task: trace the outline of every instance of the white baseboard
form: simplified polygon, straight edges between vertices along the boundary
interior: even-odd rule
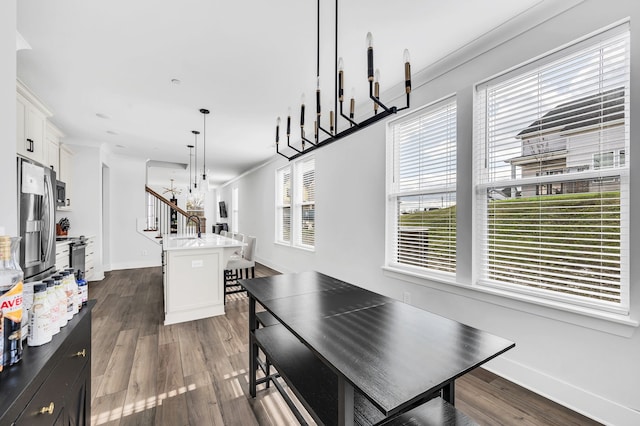
[[[256,262],[282,273],[295,273],[296,271],[291,270],[281,265],[276,264],[264,259],[257,256],[256,257]]]
[[[507,358],[507,354],[496,358],[482,367],[540,395],[592,419],[607,425],[625,426],[640,425],[640,412],[628,407],[623,406],[615,402],[544,373]]]

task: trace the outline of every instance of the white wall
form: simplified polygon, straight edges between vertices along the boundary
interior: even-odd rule
[[[109,208],[110,220],[110,251],[109,256],[112,270],[157,266],[161,265],[161,252],[160,245],[139,233],[136,227],[136,219],[144,220],[146,195],[145,186],[146,160],[142,159],[130,158],[119,154],[111,153],[106,155],[103,162],[109,167],[110,186],[110,203]]]
[[[0,58],[3,58],[0,62],[0,168],[3,177],[2,188],[2,201],[0,205],[0,227],[4,227],[7,235],[18,236],[17,204],[16,155],[16,42],[16,0],[7,0],[0,2]]]
[[[73,236],[95,236],[94,252],[95,272],[93,280],[101,280],[104,276],[103,272],[102,237],[102,162],[100,148],[92,146],[73,145],[68,144],[73,152],[72,196],[72,211],[56,211],[56,222],[62,217],[67,217],[70,222],[69,234]]]
[[[408,291],[413,304],[515,341],[517,347],[488,364],[492,370],[567,406],[605,423],[620,425],[640,424],[640,334],[637,327],[615,323],[471,290],[472,264],[473,193],[471,185],[472,171],[472,128],[473,84],[629,16],[640,22],[640,4],[634,0],[586,1],[514,38],[502,36],[505,42],[477,57],[478,49],[469,50],[470,56],[442,75],[435,71],[444,69],[455,56],[414,77],[414,88],[412,106],[418,107],[452,93],[457,95],[459,116],[458,133],[458,248],[459,256],[457,286],[406,277],[383,271],[385,240],[385,125],[380,123],[316,151],[316,252],[308,252],[274,244],[274,192],[275,170],[286,162],[279,159],[221,188],[222,199],[231,202],[231,187],[240,187],[240,231],[258,236],[257,256],[259,261],[283,271],[317,270],[399,299]],[[640,320],[640,265],[631,264],[632,288],[632,320]],[[640,32],[635,25],[632,29],[632,82],[640,81]],[[631,214],[640,208],[640,172],[632,174]],[[631,259],[640,253],[640,224],[636,220],[631,226]],[[631,112],[640,111],[640,90],[634,90],[631,100]],[[640,158],[631,154],[631,168],[640,171]],[[631,135],[640,134],[640,120],[635,120],[631,125]]]

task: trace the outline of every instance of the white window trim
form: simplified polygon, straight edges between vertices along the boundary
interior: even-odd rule
[[[406,270],[383,265],[383,272],[385,276],[440,291],[523,312],[534,315],[552,319],[628,338],[632,336],[640,325],[640,322],[632,319],[628,316],[599,310],[590,309],[570,304],[565,304],[555,301],[545,300],[511,292],[506,292],[494,288],[465,283],[446,277]]]
[[[290,229],[290,240],[286,241],[281,238],[282,232],[283,231],[282,220],[284,208],[288,207],[291,211],[293,207],[292,201],[288,204],[283,203],[282,183],[280,179],[280,174],[287,170],[292,177],[292,164],[287,164],[287,165],[276,170],[275,179],[275,206],[276,210],[275,215],[275,228],[274,243],[285,246],[291,246],[292,233]],[[290,227],[292,219],[290,216]]]
[[[275,232],[274,243],[285,247],[289,247],[305,251],[315,252],[315,245],[309,245],[301,243],[302,227],[302,207],[305,205],[316,205],[316,201],[310,202],[303,202],[301,192],[302,184],[300,174],[300,167],[305,163],[309,161],[315,161],[315,157],[309,156],[292,162],[276,170],[275,178],[276,190],[276,196],[275,205],[276,209],[275,220]],[[282,201],[280,190],[279,174],[285,169],[289,169],[291,178],[291,203],[288,205],[291,210],[290,224],[291,228],[290,233],[290,241],[285,241],[280,238],[281,223],[280,222],[281,218],[278,211],[286,206]],[[315,172],[315,163],[314,165],[314,174]],[[316,216],[314,212],[314,221]]]
[[[503,183],[498,180],[487,183],[479,183],[479,178],[474,166],[472,189],[474,194],[473,206],[474,212],[473,235],[473,266],[471,287],[483,292],[500,295],[512,300],[524,300],[536,305],[552,307],[567,312],[572,312],[636,327],[640,324],[631,319],[630,278],[621,289],[621,295],[627,304],[610,309],[602,305],[597,307],[588,300],[575,300],[570,297],[564,298],[559,295],[548,297],[542,294],[511,289],[504,285],[485,282],[479,279],[481,249],[478,222],[487,222],[486,209],[478,211],[478,194],[489,187],[499,186]],[[629,21],[622,21],[566,45],[497,74],[492,77],[474,85],[473,95],[474,115],[474,128],[477,122],[476,109],[479,88],[495,82],[505,81],[515,73],[524,73],[557,59],[594,45],[604,40],[629,30]],[[629,182],[629,170],[613,167],[578,173],[572,175],[576,178],[604,177],[608,175],[619,176],[621,181]],[[519,178],[519,184],[557,181],[556,176],[551,175],[544,178]],[[621,223],[630,223],[628,204],[629,200],[621,198]],[[628,276],[629,270],[628,263],[630,259],[621,255],[621,265]],[[628,236],[621,232],[620,239],[621,247],[628,247]],[[473,136],[474,158],[479,136],[474,129]],[[629,138],[623,151],[628,152]],[[630,120],[626,120],[625,127],[630,127]],[[622,274],[621,279],[626,279]]]
[[[385,241],[385,264],[384,268],[396,271],[404,271],[408,274],[421,276],[428,279],[432,278],[446,282],[455,282],[456,273],[440,271],[397,263],[394,259],[395,252],[393,242],[397,236],[396,232],[397,226],[397,215],[395,203],[399,194],[397,187],[394,181],[395,175],[395,170],[397,166],[395,157],[394,144],[391,142],[393,137],[393,126],[406,120],[451,101],[456,102],[456,93],[451,93],[404,114],[388,122],[386,126],[386,177],[385,181],[386,185]],[[432,192],[440,192],[444,191],[453,192],[457,192],[457,188],[444,188],[444,187]],[[429,190],[422,190],[415,193],[420,194],[426,194],[430,192]],[[408,191],[401,195],[409,195]]]

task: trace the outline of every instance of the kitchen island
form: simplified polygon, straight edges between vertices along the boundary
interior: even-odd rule
[[[217,234],[204,234],[199,238],[195,235],[173,234],[175,235],[164,235],[162,242],[165,325],[189,321],[224,314],[224,269],[231,255],[242,247],[243,243]]]

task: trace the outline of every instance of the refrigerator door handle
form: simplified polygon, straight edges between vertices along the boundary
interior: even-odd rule
[[[42,260],[47,265],[55,255],[55,251],[51,248],[55,246],[55,203],[52,173],[50,172],[45,174],[45,189],[44,200],[42,200],[48,204],[46,211],[48,212],[48,217],[43,217],[43,221],[47,224],[46,234],[43,238],[43,249],[44,255]]]

